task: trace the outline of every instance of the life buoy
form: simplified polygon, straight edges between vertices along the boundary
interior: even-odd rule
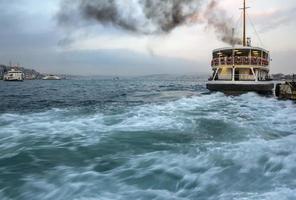
[[[251,64],[253,65],[257,65],[257,58],[256,57],[252,57],[251,60]]]
[[[242,58],[240,57],[235,57],[235,64],[237,65],[241,65],[242,63]]]
[[[215,58],[214,60],[214,64],[215,66],[219,65],[219,61],[218,58]]]
[[[243,57],[243,64],[245,65],[249,65],[250,64],[249,59],[248,57]]]
[[[227,65],[229,65],[233,64],[233,57],[227,57]]]
[[[267,66],[269,65],[269,61],[265,59],[262,60],[262,65]]]
[[[262,65],[262,60],[263,59],[259,58],[257,60],[257,65]]]

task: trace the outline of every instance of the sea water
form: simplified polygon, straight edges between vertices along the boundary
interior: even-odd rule
[[[280,101],[271,96],[262,96],[252,93],[234,96],[208,92],[205,88],[205,81],[196,77],[156,77],[124,78],[117,80],[106,78],[85,78],[74,80],[50,81],[0,82],[0,200],[18,199],[23,200],[137,200],[207,200],[296,200],[296,104],[290,101]]]

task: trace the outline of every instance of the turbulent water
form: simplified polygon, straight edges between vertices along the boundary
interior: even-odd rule
[[[25,200],[134,200],[207,200],[296,200],[296,104],[290,101],[279,101],[273,97],[262,96],[252,93],[235,96],[227,96],[221,93],[208,93],[202,80],[195,77],[150,78],[128,78],[119,80],[101,79],[50,81],[27,81],[20,83],[0,82],[0,200],[18,199]]]

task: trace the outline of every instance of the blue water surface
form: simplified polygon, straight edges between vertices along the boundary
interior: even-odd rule
[[[111,78],[81,78],[73,80],[49,81],[0,82],[0,199],[7,200],[13,199],[26,200],[74,200],[128,200],[132,199],[155,200],[207,200],[260,200],[296,200],[296,104],[290,101],[280,101],[271,96],[262,96],[252,93],[233,96],[220,93],[209,93],[205,87],[205,79],[192,76],[151,76],[115,79]]]

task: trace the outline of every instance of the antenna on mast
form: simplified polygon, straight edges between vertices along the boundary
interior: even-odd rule
[[[243,46],[247,46],[246,30],[246,10],[251,7],[246,7],[246,0],[244,0],[243,4],[243,8],[240,9],[243,9]]]

